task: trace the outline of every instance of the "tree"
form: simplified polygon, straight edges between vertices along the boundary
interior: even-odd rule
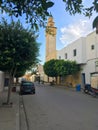
[[[4,11],[9,14],[7,15],[18,17],[20,17],[24,15],[26,20],[26,22],[31,23],[32,27],[36,27],[34,28],[38,29],[38,25],[40,26],[44,26],[46,18],[50,15],[48,9],[49,8],[53,6],[55,4],[51,1],[53,0],[1,0],[0,3],[0,7],[2,12],[4,12]],[[83,14],[88,17],[90,17],[93,13],[94,10],[97,14],[98,12],[98,0],[92,0],[92,5],[89,7],[85,7],[83,3],[83,0],[62,0],[65,4],[65,10],[69,12],[72,15],[77,14],[75,13]]]
[[[83,4],[83,0],[63,0],[65,3],[65,9],[67,12],[68,10],[71,15],[75,15],[77,13],[85,15],[87,17],[91,17],[94,11],[97,13],[98,13],[98,0],[92,0],[92,5],[89,7],[85,7]],[[98,15],[94,20],[92,25],[94,29],[95,27],[96,29],[96,33],[98,33]]]
[[[78,72],[79,70],[80,72],[80,68],[78,64],[77,66],[77,63],[75,61],[71,61],[67,60],[67,61],[55,59],[51,59],[53,60],[47,61],[44,65],[44,70],[45,74],[51,77],[56,77],[57,79],[58,75],[60,77],[64,77],[65,76],[74,74]]]
[[[4,12],[8,13],[9,16],[14,16],[18,18],[19,17],[24,16],[26,20],[27,23],[31,23],[31,26],[36,28],[37,29],[38,29],[38,25],[40,26],[44,26],[45,21],[47,17],[48,16],[49,16],[48,8],[52,7],[54,3],[49,0],[1,0],[0,3],[0,7],[2,12],[6,11]]]
[[[56,67],[57,73],[59,77],[60,75],[60,77],[68,74],[67,69],[65,64],[66,64],[64,60],[58,60],[55,67]]]
[[[21,77],[25,75],[26,69],[22,66],[17,66],[17,70],[14,77],[17,78]]]
[[[57,77],[58,76],[57,73],[55,66],[55,65],[57,61],[56,59],[52,59],[52,60],[45,62],[44,66],[43,66],[45,74],[49,76],[50,77]]]
[[[65,62],[65,67],[66,65],[68,75],[72,75],[75,74],[81,70],[80,66],[78,65],[76,61],[69,61],[69,60]]]
[[[9,86],[8,93],[7,104],[9,103],[10,99],[11,85],[13,77],[18,74],[22,72],[24,72],[31,67],[36,64],[37,61],[38,63],[38,59],[39,45],[36,41],[36,37],[37,38],[32,30],[26,29],[24,29],[22,25],[21,25],[19,21],[17,23],[13,22],[12,22],[8,24],[6,20],[4,18],[1,23],[0,21],[0,70],[4,71],[5,72],[9,73],[10,78],[9,79]]]
[[[68,10],[70,14],[73,15],[77,13],[82,14],[83,14],[88,17],[90,17],[93,13],[94,10],[97,14],[98,10],[98,0],[92,0],[92,5],[89,7],[85,7],[83,4],[83,0],[63,0],[65,3],[65,8],[67,12]]]
[[[94,19],[93,24],[93,28],[96,28],[96,34],[98,34],[98,16]]]
[[[80,68],[75,61],[71,61],[67,60],[67,61],[62,60],[58,60],[56,64],[55,65],[57,66],[55,66],[57,73],[60,78],[61,81],[61,77],[64,77],[68,75],[72,75],[78,72],[79,70],[80,72]]]

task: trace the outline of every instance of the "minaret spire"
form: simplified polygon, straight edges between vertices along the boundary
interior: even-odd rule
[[[54,24],[53,17],[49,17],[46,29],[46,61],[48,61],[52,59],[56,59],[56,31],[57,29]]]

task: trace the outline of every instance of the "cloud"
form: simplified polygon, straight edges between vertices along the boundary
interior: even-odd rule
[[[60,29],[61,33],[61,35],[60,40],[62,44],[66,45],[72,42],[73,41],[74,41],[79,38],[88,34],[91,30],[92,24],[91,26],[92,23],[88,20],[79,19],[79,20],[73,23],[74,24],[69,24],[69,25]]]

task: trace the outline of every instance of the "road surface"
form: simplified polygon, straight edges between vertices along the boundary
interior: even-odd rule
[[[44,85],[36,84],[36,94],[34,95],[23,95],[23,102],[25,110],[26,117],[28,130],[97,130],[98,128],[98,98],[94,98],[90,95],[87,95],[82,92],[78,92],[74,90],[74,91],[62,88],[54,87],[47,85],[49,86]]]

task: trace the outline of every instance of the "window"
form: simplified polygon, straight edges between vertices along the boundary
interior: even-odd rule
[[[91,45],[91,50],[94,50],[94,45]]]
[[[65,53],[65,59],[67,59],[67,53]]]
[[[73,56],[76,56],[76,49],[74,49],[73,52]]]

